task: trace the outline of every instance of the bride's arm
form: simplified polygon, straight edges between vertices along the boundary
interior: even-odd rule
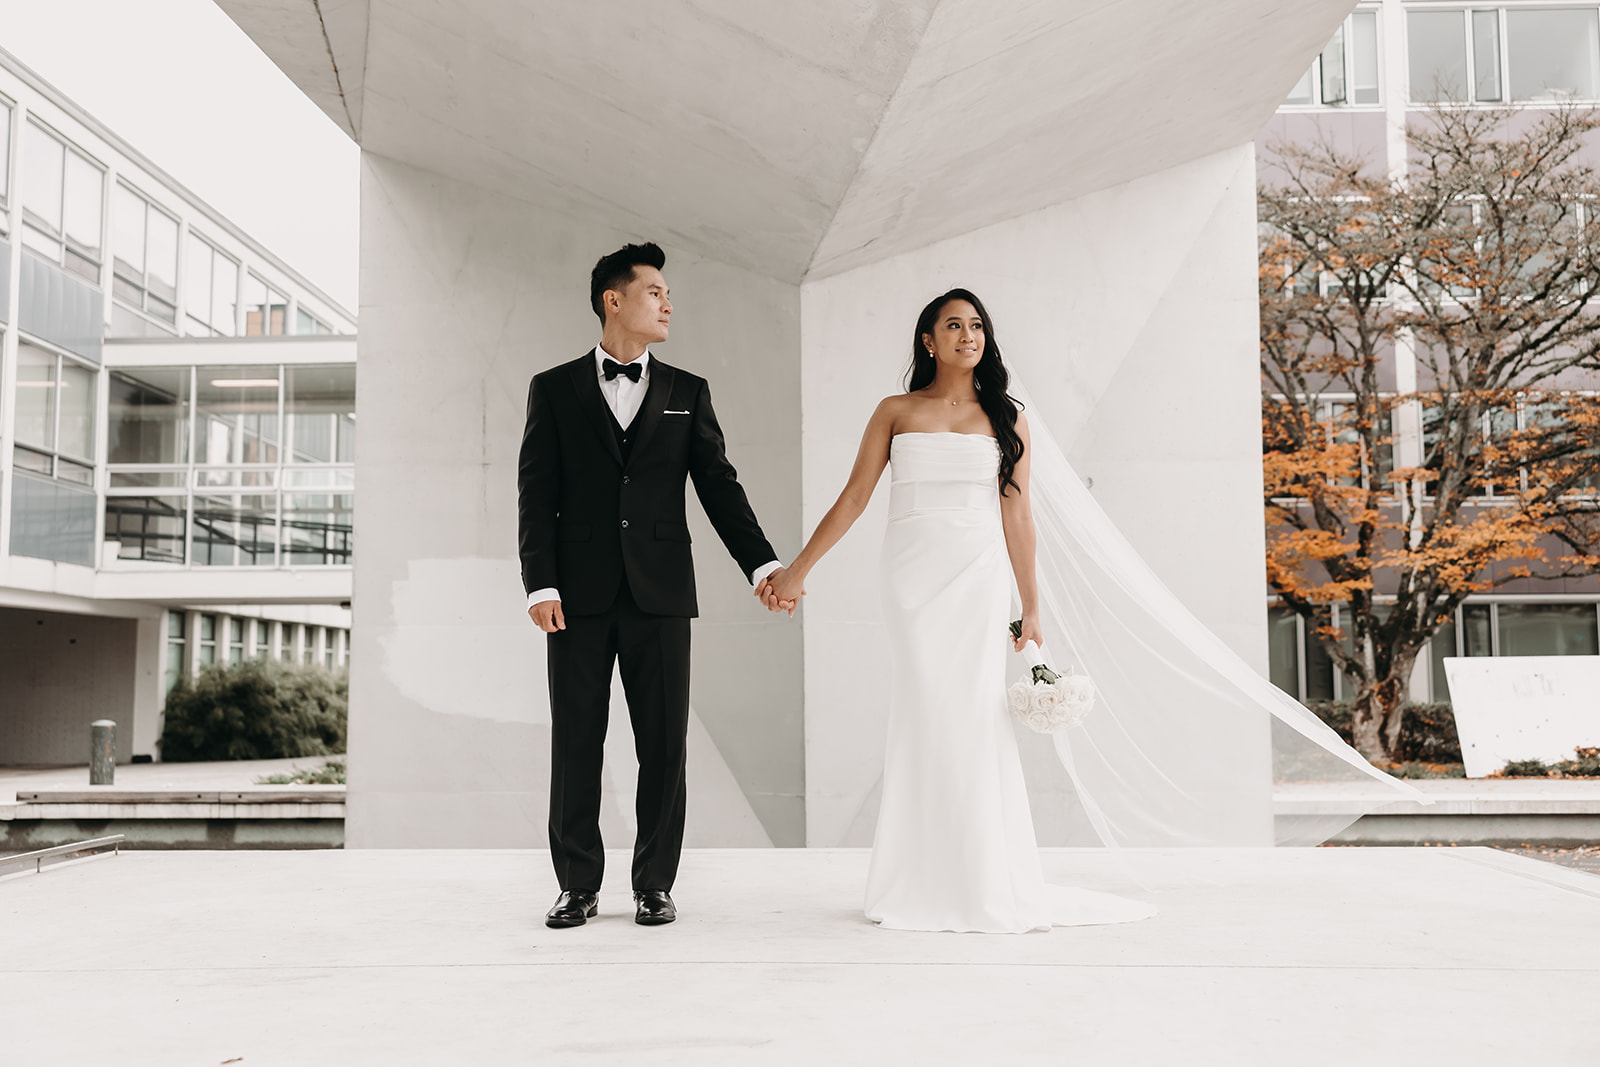
[[[1035,571],[1036,533],[1031,508],[1029,477],[1031,441],[1026,418],[1019,412],[1015,428],[1023,444],[1023,451],[1013,473],[1015,487],[1007,487],[1001,499],[1002,522],[1009,557],[1022,602],[1022,635],[1013,643],[1018,651],[1030,640],[1042,648],[1044,641],[1039,619],[1038,588]]]
[[[867,425],[848,481],[834,504],[825,515],[803,549],[788,568],[775,574],[766,586],[781,601],[792,602],[805,593],[804,581],[811,568],[840,540],[864,511],[888,461],[898,397],[890,397],[880,402]]]

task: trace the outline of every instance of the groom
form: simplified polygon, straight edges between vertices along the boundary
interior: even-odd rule
[[[781,569],[728,460],[705,380],[657,360],[647,346],[666,341],[672,310],[659,246],[630,244],[600,259],[591,273],[590,302],[603,327],[599,347],[532,378],[519,465],[519,552],[530,617],[547,633],[552,761],[548,838],[561,894],[545,917],[548,927],[578,927],[595,914],[605,858],[599,827],[602,758],[614,661],[620,668],[639,764],[632,882],[639,925],[672,923],[677,913],[669,892],[678,869],[685,815],[685,755],[690,693],[690,619],[698,614],[684,495],[690,478],[710,523],[755,588]],[[793,609],[766,595],[769,610]]]

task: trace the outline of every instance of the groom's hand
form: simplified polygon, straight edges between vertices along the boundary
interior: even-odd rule
[[[560,601],[556,600],[540,601],[528,609],[530,618],[545,632],[549,633],[565,629],[565,623]]]
[[[791,618],[798,603],[798,597],[792,593],[786,597],[776,588],[788,569],[779,567],[764,578],[755,591],[755,596],[772,612],[786,612]],[[798,595],[804,595],[804,590],[800,587]]]

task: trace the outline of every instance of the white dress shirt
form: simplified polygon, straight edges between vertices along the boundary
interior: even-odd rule
[[[605,377],[604,362],[613,358],[598,344],[594,350],[595,368],[602,394],[619,425],[626,430],[637,416],[646,394],[650,376],[651,357],[648,347],[635,362],[642,366],[639,381],[635,383],[622,373],[608,382]],[[538,603],[561,600],[558,590],[552,586],[530,592],[526,605],[531,608]],[[758,587],[763,579],[780,567],[779,561],[774,560],[757,568],[752,577],[752,588]]]

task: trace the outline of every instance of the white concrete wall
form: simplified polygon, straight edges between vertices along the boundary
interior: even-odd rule
[[[624,231],[569,203],[521,201],[368,154],[364,157],[359,372],[359,491],[357,496],[348,843],[353,846],[544,846],[548,782],[548,712],[543,637],[526,617],[516,552],[516,464],[531,374],[581,355],[597,341],[599,326],[588,306],[588,273],[599,255],[653,234]],[[702,613],[694,631],[689,839],[693,842],[802,844],[804,839],[799,622],[763,612],[696,506],[690,508]],[[799,288],[666,247],[675,310],[672,340],[658,350],[662,359],[708,377],[735,465],[770,538],[786,557],[799,547]],[[611,760],[608,790],[628,793],[626,761]],[[627,736],[626,720],[613,717],[612,735]]]
[[[1253,147],[1245,145],[1037,212],[805,285],[802,298],[804,525],[809,534],[843,486],[865,422],[881,396],[901,391],[917,314],[928,299],[955,285],[971,288],[987,303],[1006,362],[1021,376],[1062,447],[1109,513],[1184,602],[1264,673],[1266,658],[1260,452]],[[875,822],[888,689],[875,571],[888,495],[881,485],[870,510],[809,578],[805,612],[807,842],[814,846],[869,845]],[[1259,804],[1242,804],[1232,836],[1242,843],[1268,843],[1269,750],[1265,724],[1215,738],[1214,750],[1195,755],[1216,765],[1218,778]],[[1042,739],[1030,735],[1023,745],[1041,844],[1079,843],[1083,829],[1057,763]]]

